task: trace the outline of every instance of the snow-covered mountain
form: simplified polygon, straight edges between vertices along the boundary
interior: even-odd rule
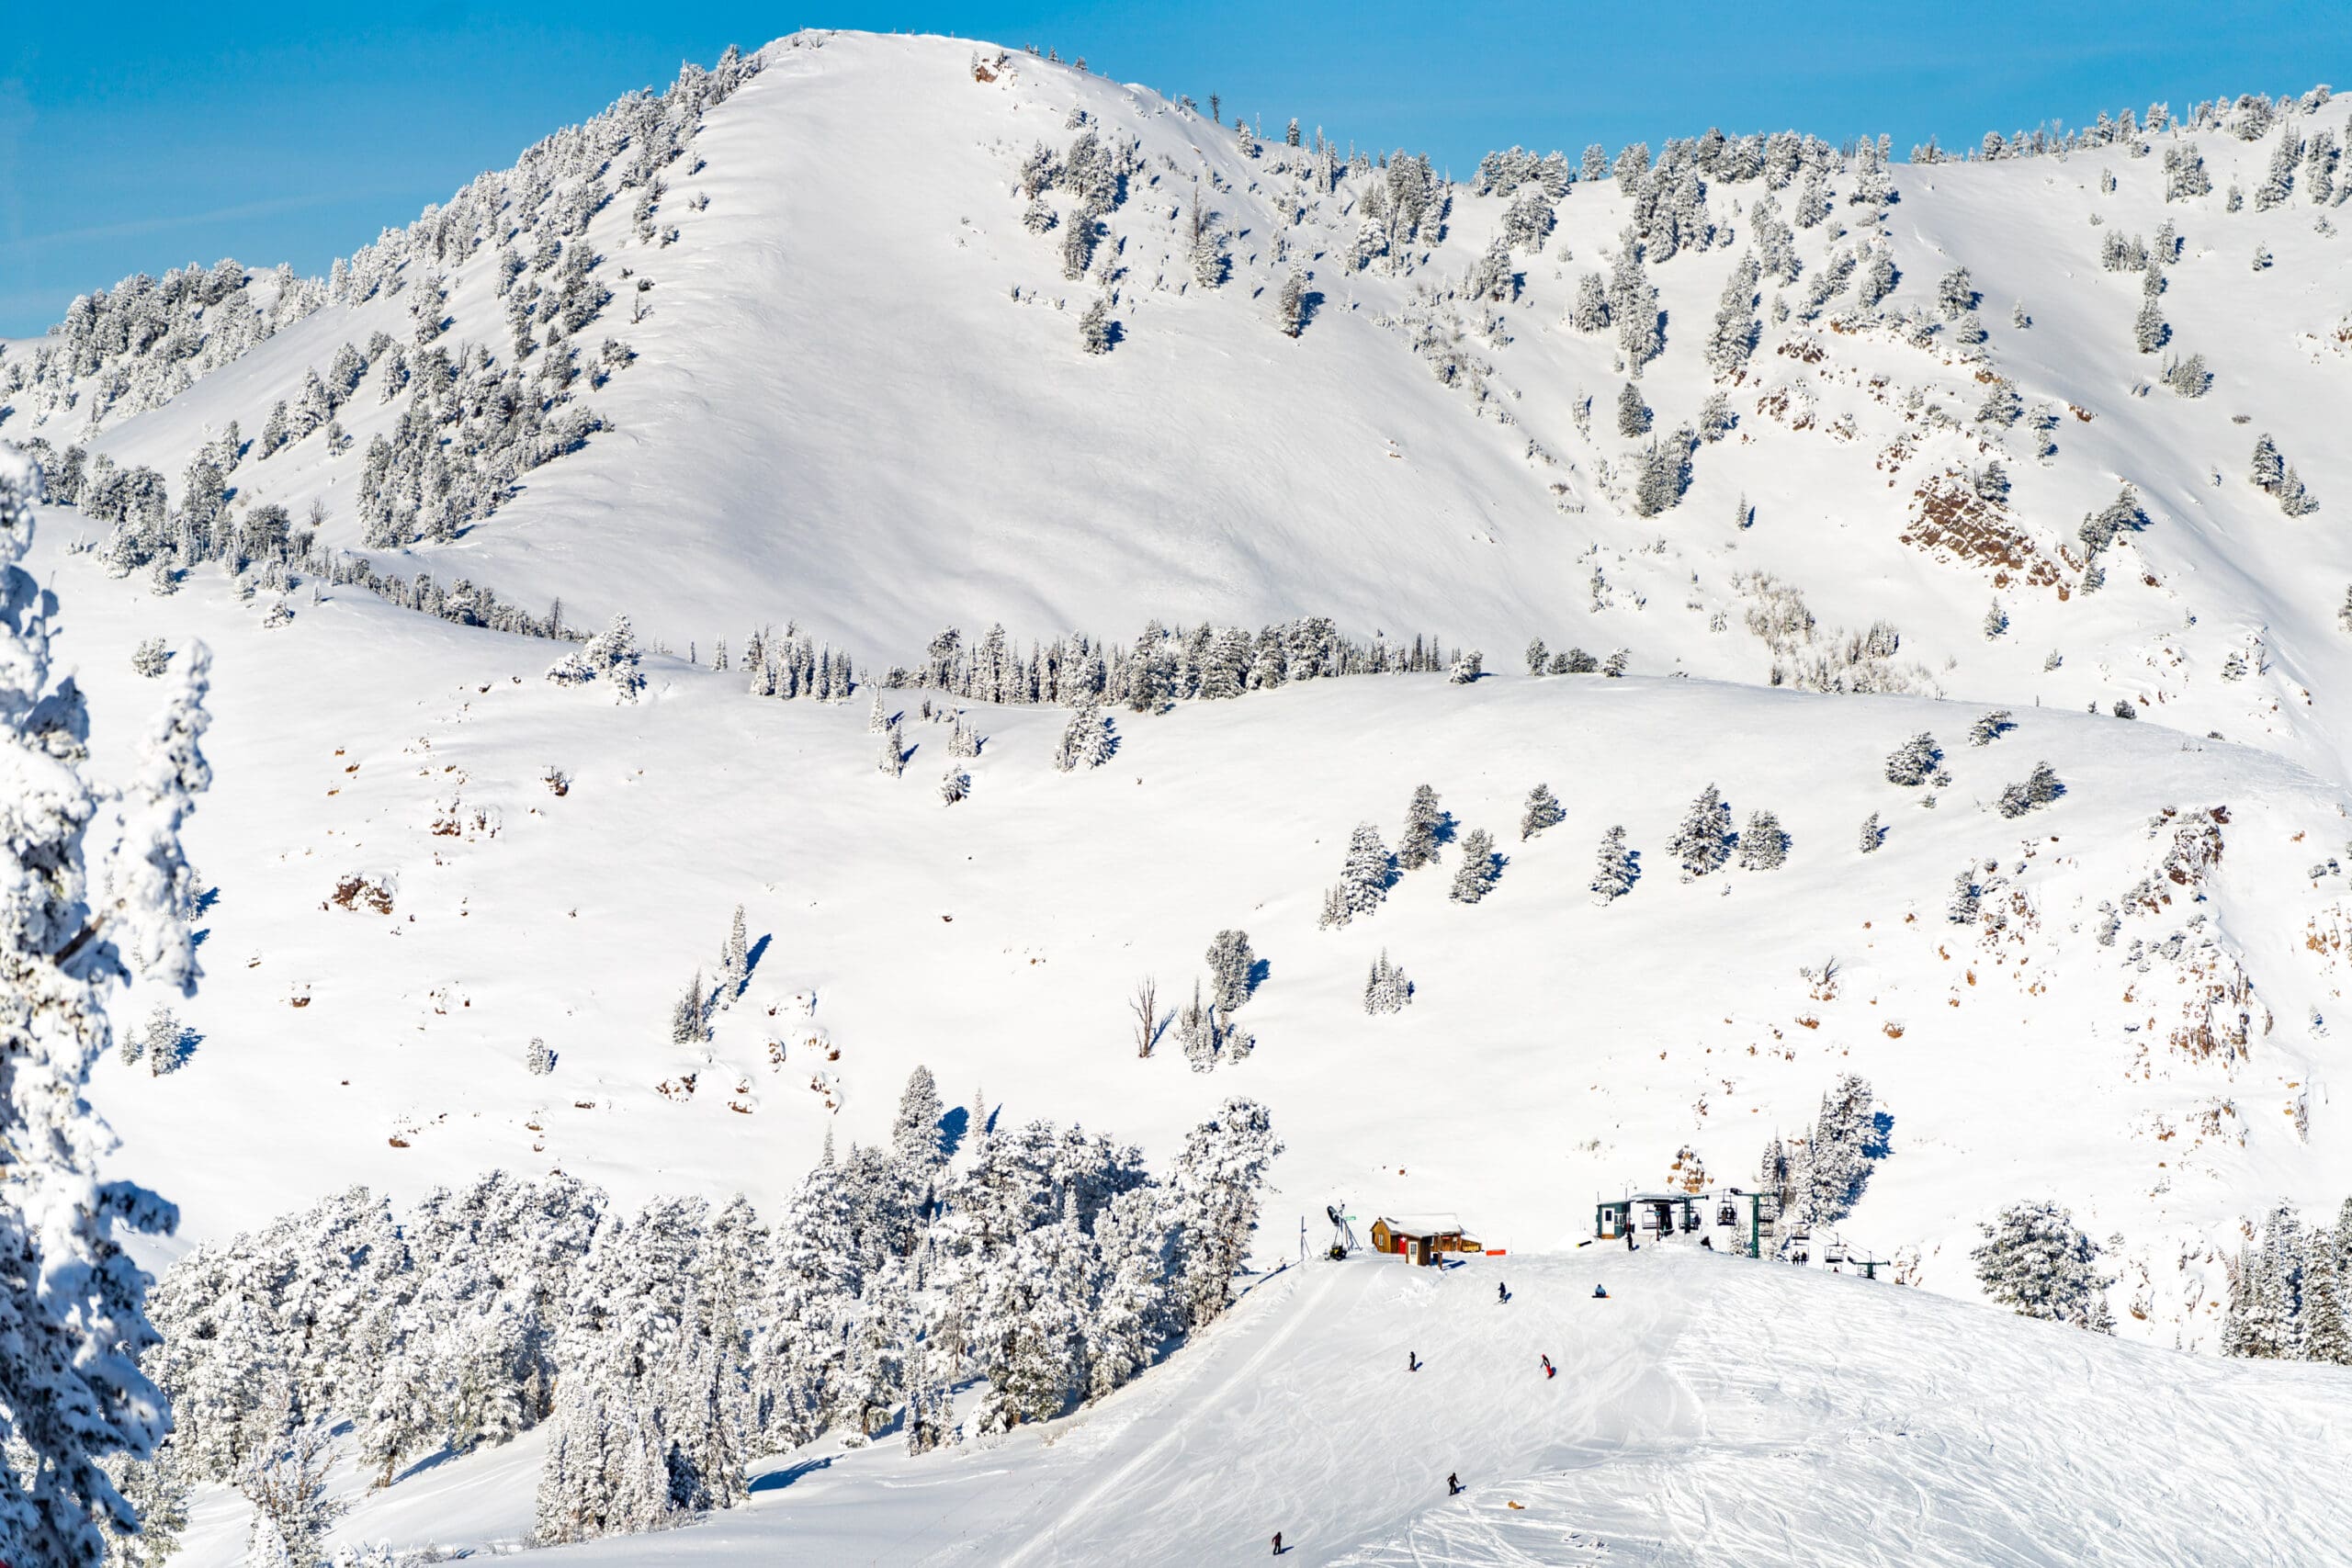
[[[2352,861],[2350,545],[2337,543],[2352,332],[2336,258],[2340,121],[2324,96],[2207,106],[1962,162],[1720,134],[1634,155],[1500,153],[1460,184],[1359,127],[1243,134],[1137,86],[962,39],[805,33],[614,107],[311,281],[222,265],[81,301],[58,335],[0,355],[0,437],[29,445],[51,477],[40,546],[106,761],[147,704],[139,644],[212,647],[215,786],[189,841],[216,893],[179,1070],[110,1066],[94,1091],[135,1172],[182,1203],[190,1240],[219,1240],[360,1182],[402,1201],[492,1168],[583,1177],[631,1205],[663,1192],[777,1201],[831,1145],[879,1144],[917,1064],[975,1113],[1081,1123],[1168,1157],[1233,1095],[1262,1102],[1283,1140],[1258,1250],[1276,1261],[1324,1210],[1456,1213],[1512,1254],[1568,1248],[1627,1188],[1753,1186],[1769,1145],[1830,1147],[1837,1104],[1867,1111],[1830,1227],[1932,1292],[1978,1297],[1980,1225],[2013,1201],[2054,1200],[2098,1242],[2121,1336],[2216,1350],[2240,1250],[2280,1203],[2328,1221],[2352,1183],[2331,1100]],[[1243,931],[1262,967],[1229,1041],[1176,1023],[1140,1055],[1127,1014],[1137,980],[1181,1010],[1221,931]],[[744,995],[696,1039],[672,1027],[681,991],[717,969],[737,905],[755,946]],[[1671,1274],[1714,1315],[1846,1312],[1815,1287]],[[2159,1384],[2171,1361],[2022,1348],[2019,1379]],[[1962,1365],[2003,1326],[1928,1304],[1866,1309]],[[1577,1407],[1673,1453],[1690,1413],[1649,1392]],[[1452,1518],[1396,1515],[1316,1558],[1387,1562]],[[420,1474],[362,1513],[426,1540],[445,1495]],[[1780,1561],[1754,1516],[1711,1516],[1689,1552]],[[1437,793],[1433,863],[1414,866],[1408,802]],[[1982,1560],[1973,1534],[1926,1535],[1926,1561]],[[522,1534],[511,1488],[469,1540]],[[1364,822],[1406,863],[1365,879]],[[1540,1444],[1496,1464],[1577,1468]]]

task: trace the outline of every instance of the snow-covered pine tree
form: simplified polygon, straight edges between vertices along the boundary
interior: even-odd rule
[[[1200,984],[1196,978],[1191,1001],[1177,1010],[1174,1027],[1182,1051],[1194,1072],[1212,1071],[1216,1064],[1218,1039],[1217,1022],[1215,1007],[1204,998]]]
[[[749,942],[744,907],[740,904],[734,908],[728,936],[722,947],[719,979],[715,989],[716,1005],[722,1010],[729,1008],[741,994],[749,979]]]
[[[1545,784],[1540,783],[1530,791],[1523,811],[1521,821],[1521,840],[1525,841],[1549,828],[1565,820],[1565,811],[1557,798]]]
[[[1301,335],[1306,316],[1306,281],[1304,273],[1294,268],[1284,277],[1277,292],[1274,312],[1276,325],[1285,335],[1295,339]]]
[[[546,1076],[553,1072],[555,1054],[542,1037],[533,1037],[526,1050],[525,1064],[527,1071],[534,1076]]]
[[[1883,846],[1886,831],[1881,824],[1878,813],[1872,812],[1864,819],[1860,831],[1860,851],[1866,854],[1874,852]]]
[[[1738,837],[1737,863],[1741,869],[1755,871],[1776,869],[1784,863],[1789,836],[1781,826],[1775,814],[1768,810],[1752,812]]]
[[[1341,877],[1335,891],[1340,912],[1337,920],[1326,919],[1325,924],[1343,924],[1356,916],[1370,913],[1376,908],[1396,879],[1397,867],[1374,825],[1363,822],[1352,830]]]
[[[710,998],[705,987],[702,972],[698,967],[693,975],[688,987],[673,1004],[670,1028],[671,1042],[674,1044],[700,1043],[707,1038],[707,1016],[710,1005]]]
[[[1447,832],[1449,817],[1442,808],[1434,788],[1426,784],[1417,786],[1410,801],[1396,859],[1398,867],[1410,872],[1434,861]]]
[[[153,679],[164,674],[168,666],[169,659],[163,637],[157,637],[144,639],[135,646],[131,661],[133,671],[144,678]]]
[[[891,1146],[897,1157],[926,1168],[944,1163],[941,1125],[945,1110],[933,1076],[926,1066],[919,1065],[911,1070],[892,1123]]]
[[[1986,712],[1973,721],[1968,733],[1968,743],[1973,747],[1982,747],[1989,744],[2011,728],[2015,728],[2013,715],[2007,709],[1993,709]]]
[[[1364,995],[1364,1007],[1367,1013],[1375,1016],[1398,1012],[1411,1000],[1412,987],[1402,968],[1392,963],[1384,947],[1370,967]]]
[[[182,1062],[186,1034],[173,1010],[159,1001],[152,1010],[137,1041],[138,1050],[128,1050],[128,1035],[125,1060],[134,1062],[142,1053],[148,1061],[152,1076],[159,1077],[175,1071]]]
[[[326,1480],[337,1455],[328,1422],[303,1419],[288,1402],[285,1429],[260,1447],[237,1478],[238,1490],[254,1505],[254,1538],[249,1545],[248,1561],[266,1560],[272,1545],[287,1563],[305,1565],[318,1563],[325,1552],[324,1536],[351,1506],[347,1500],[328,1495]]]
[[[1478,902],[1492,889],[1499,874],[1499,857],[1495,853],[1492,835],[1483,829],[1474,829],[1463,837],[1461,859],[1450,893],[1452,901],[1471,904]]]
[[[1979,1224],[1985,1241],[1972,1252],[1980,1282],[1989,1298],[2022,1315],[2056,1321],[2099,1333],[2112,1333],[2113,1323],[2106,1300],[2106,1280],[2097,1267],[2101,1249],[2075,1225],[2069,1211],[2048,1200],[2009,1204],[1994,1222]]]
[[[1108,353],[1112,343],[1108,297],[1098,296],[1081,315],[1079,324],[1080,345],[1084,353],[1099,355]]]
[[[1888,782],[1905,787],[1917,787],[1928,782],[1943,757],[1931,734],[1923,731],[1914,735],[1891,752],[1886,760],[1884,774]]]
[[[106,1533],[107,1568],[161,1568],[179,1551],[181,1534],[188,1521],[187,1506],[194,1484],[169,1439],[158,1445],[151,1461],[140,1461],[118,1454],[110,1457],[105,1468],[139,1521],[135,1534],[120,1529],[111,1517],[100,1520]]]
[[[1606,331],[1611,323],[1609,298],[1603,279],[1598,273],[1587,272],[1578,276],[1574,300],[1566,321],[1573,330],[1589,334]]]
[[[1617,401],[1617,428],[1619,435],[1631,439],[1648,433],[1652,424],[1652,414],[1635,384],[1629,380],[1623,384]]]
[[[1668,845],[1681,868],[1681,880],[1689,882],[1720,869],[1731,854],[1730,810],[1712,783],[1694,800]]]
[[[2301,1353],[2305,1360],[2339,1365],[2352,1364],[2352,1325],[2346,1325],[2344,1294],[2346,1283],[2342,1270],[2343,1250],[2337,1230],[2322,1222],[2305,1227],[2306,1256],[2302,1263],[2303,1289],[2300,1329]]]
[[[1963,925],[1974,923],[1979,918],[1982,891],[1976,880],[1976,868],[1973,864],[1955,876],[1947,903],[1947,919],[1950,923]]]
[[[1080,703],[1064,727],[1054,759],[1056,768],[1066,773],[1080,767],[1097,767],[1108,760],[1115,746],[1109,718],[1091,696]]]
[[[1636,872],[1634,854],[1626,845],[1625,831],[1622,826],[1612,826],[1605,831],[1598,849],[1596,870],[1589,886],[1595,903],[1604,906],[1631,890]]]
[[[150,964],[150,981],[190,991],[198,972],[178,901],[185,862],[173,840],[190,784],[195,731],[185,717],[166,723],[183,750],[151,745],[138,784],[140,823],[124,836],[112,899],[97,908],[88,903],[84,840],[101,806],[63,741],[87,733],[83,698],[70,682],[50,688],[52,600],[20,566],[31,540],[39,473],[15,451],[0,447],[0,757],[6,757],[14,816],[0,864],[0,998],[6,1001],[10,1091],[0,1103],[0,1145],[8,1150],[9,1180],[0,1184],[0,1248],[12,1261],[0,1288],[0,1560],[94,1568],[105,1554],[99,1518],[128,1528],[136,1520],[100,1463],[113,1456],[146,1461],[170,1424],[163,1395],[138,1365],[158,1337],[145,1316],[145,1276],[123,1256],[116,1231],[169,1232],[176,1211],[151,1191],[95,1175],[102,1130],[83,1097],[92,1068],[112,1042],[99,988],[122,975],[118,938]],[[185,685],[175,708],[203,693],[201,678]]]
[[[1253,987],[1253,972],[1257,962],[1245,931],[1228,929],[1217,932],[1207,953],[1215,1006],[1220,1017],[1228,1017],[1250,998]]]
[[[970,775],[962,767],[958,761],[950,761],[940,783],[939,791],[943,804],[951,806],[961,802],[968,796],[971,784]]]
[[[1283,1150],[1263,1105],[1238,1097],[1226,1102],[1215,1118],[1192,1131],[1171,1173],[1175,1212],[1186,1240],[1173,1304],[1179,1324],[1189,1330],[1205,1325],[1231,1302],[1231,1281],[1247,1258],[1268,1169]]]

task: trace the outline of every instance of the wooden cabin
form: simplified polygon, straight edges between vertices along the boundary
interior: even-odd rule
[[[1453,1216],[1396,1218],[1382,1216],[1375,1219],[1371,1233],[1373,1251],[1403,1256],[1417,1266],[1431,1266],[1444,1253],[1479,1253],[1484,1250],[1478,1242],[1466,1236]]]

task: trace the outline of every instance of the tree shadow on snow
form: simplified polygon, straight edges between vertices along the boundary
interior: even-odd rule
[[[1245,981],[1245,996],[1253,995],[1271,976],[1271,966],[1269,961],[1259,957],[1251,964]]]
[[[761,962],[771,943],[772,938],[771,934],[763,934],[748,949],[745,965],[745,986],[755,976]]]
[[[1875,1162],[1888,1157],[1891,1150],[1891,1136],[1894,1120],[1890,1112],[1881,1110],[1873,1113],[1870,1134],[1861,1150],[1865,1159]]]
[[[1309,289],[1301,296],[1299,317],[1299,328],[1301,333],[1315,321],[1326,300],[1326,297],[1319,291]]]
[[[785,1489],[806,1475],[830,1468],[835,1456],[829,1455],[821,1458],[808,1460],[771,1471],[755,1477],[749,1483],[748,1491],[753,1495]]]

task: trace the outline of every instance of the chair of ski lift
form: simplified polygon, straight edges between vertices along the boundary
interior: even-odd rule
[[[1847,1249],[1841,1238],[1833,1234],[1825,1240],[1823,1258],[1826,1264],[1841,1265],[1846,1261]]]
[[[1721,1227],[1732,1227],[1737,1225],[1738,1218],[1736,1203],[1730,1197],[1724,1197],[1718,1203],[1715,1224]]]

